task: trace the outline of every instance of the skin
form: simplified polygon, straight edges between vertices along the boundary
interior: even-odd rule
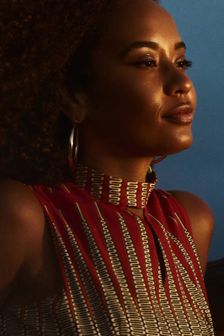
[[[192,82],[187,75],[182,63],[185,59],[185,49],[175,23],[170,15],[155,2],[146,0],[140,2],[132,1],[124,2],[114,9],[106,19],[110,28],[93,52],[92,65],[94,76],[92,88],[87,94],[79,93],[75,95],[76,105],[69,116],[75,121],[80,120],[82,127],[82,148],[81,159],[83,163],[112,175],[120,176],[129,180],[144,181],[148,167],[155,156],[172,154],[188,148],[192,143],[192,123],[181,125],[175,123],[164,117],[178,105],[187,102],[191,107],[194,114],[196,106],[196,93]],[[213,216],[206,203],[190,193],[176,191],[172,193],[186,209],[190,218],[194,238],[203,272],[205,271],[210,240],[214,224]],[[143,210],[133,209],[131,210],[141,216]]]
[[[148,167],[155,156],[171,154],[188,148],[192,142],[192,125],[178,125],[165,119],[164,115],[185,101],[195,110],[196,100],[194,88],[181,63],[185,58],[185,51],[183,47],[176,49],[175,45],[181,41],[176,25],[168,13],[152,1],[134,1],[130,0],[114,7],[106,19],[110,28],[92,52],[91,64],[93,79],[91,87],[85,92],[75,92],[71,104],[69,115],[72,120],[81,123],[81,147],[80,158],[84,163],[109,174],[120,176],[130,180],[144,181]],[[4,270],[0,279],[0,299],[2,304],[7,301],[28,302],[48,296],[60,290],[61,282],[53,248],[42,208],[30,189],[14,181],[3,181],[0,186],[0,268]],[[177,191],[172,193],[186,209],[190,217],[194,237],[203,269],[205,268],[213,221],[212,215],[206,204],[194,195]],[[158,48],[145,47],[135,48],[126,53],[127,48],[136,41],[153,41]],[[142,62],[150,56],[150,63]]]
[[[79,100],[84,116],[83,126],[83,145],[82,160],[86,163],[108,172],[134,180],[144,181],[147,167],[156,155],[167,155],[188,148],[192,142],[192,124],[179,126],[166,120],[162,117],[176,106],[184,102],[189,102],[194,112],[196,104],[196,97],[194,88],[192,83],[181,66],[181,61],[185,60],[185,52],[184,48],[175,49],[175,45],[182,40],[177,30],[175,23],[168,13],[152,1],[140,1],[142,2],[128,1],[128,12],[126,1],[114,10],[107,19],[110,30],[102,40],[99,46],[94,50],[92,65],[94,75],[93,86],[85,97],[76,95],[76,99]],[[136,41],[150,41],[157,44],[159,50],[149,47],[134,48],[126,53],[127,49]],[[73,120],[78,119],[71,114]],[[77,108],[73,112],[77,114]]]

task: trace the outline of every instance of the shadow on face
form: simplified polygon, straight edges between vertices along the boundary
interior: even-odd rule
[[[126,1],[116,2],[110,9],[105,17],[104,30],[99,42],[91,50],[91,65],[92,77],[91,86],[86,94],[87,98],[80,104],[85,112],[85,117],[82,125],[84,150],[87,145],[98,147],[98,151],[102,150],[118,156],[148,156],[165,155],[178,152],[189,147],[192,142],[192,124],[196,102],[195,90],[185,71],[189,64],[185,56],[186,47],[181,38],[172,17],[155,1]]]

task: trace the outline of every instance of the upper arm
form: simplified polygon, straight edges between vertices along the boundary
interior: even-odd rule
[[[2,303],[12,291],[16,285],[17,278],[23,268],[28,264],[36,250],[41,239],[43,229],[44,219],[43,211],[39,203],[29,188],[18,182],[14,181],[1,181],[0,184],[0,275],[0,303]]]
[[[193,237],[196,247],[199,259],[204,274],[207,262],[208,252],[214,225],[214,218],[212,212],[206,203],[197,196],[187,192],[181,191],[171,191],[172,194],[186,210],[190,219]]]

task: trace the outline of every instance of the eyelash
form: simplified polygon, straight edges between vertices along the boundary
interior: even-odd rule
[[[148,59],[143,60],[135,62],[134,65],[141,68],[154,67],[158,66],[157,65],[157,62],[153,59],[148,58]],[[191,67],[192,65],[192,61],[184,59],[182,60],[178,60],[176,63],[177,67],[185,70]]]
[[[192,61],[184,59],[183,60],[177,61],[177,63],[175,64],[179,65],[177,66],[185,70],[191,67],[192,67]]]
[[[156,67],[157,64],[156,61],[150,58],[146,58],[148,59],[144,59],[136,62],[133,64],[136,65],[136,66],[141,68],[150,67]]]

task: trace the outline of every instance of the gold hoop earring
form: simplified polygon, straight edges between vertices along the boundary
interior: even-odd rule
[[[79,142],[79,131],[78,124],[75,124],[73,128],[72,129],[69,139],[69,143],[68,160],[68,164],[71,169],[74,169],[76,164],[77,164],[78,160]]]

